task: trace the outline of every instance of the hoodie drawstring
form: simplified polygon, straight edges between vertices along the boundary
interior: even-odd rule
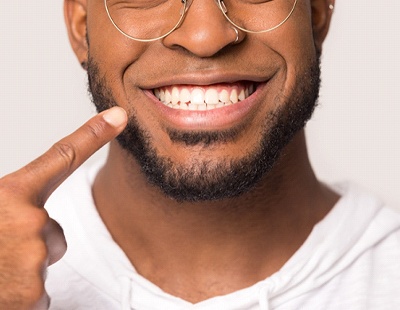
[[[131,293],[132,295],[131,289],[132,291],[131,279],[125,276],[122,276],[120,279],[121,291],[121,310],[132,310],[131,305]]]
[[[270,310],[269,298],[270,296],[270,288],[267,286],[265,285],[261,287],[259,293],[259,302],[260,310]]]

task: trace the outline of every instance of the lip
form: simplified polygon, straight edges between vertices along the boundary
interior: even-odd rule
[[[264,83],[271,79],[272,75],[267,77],[264,72],[257,74],[240,74],[234,73],[227,71],[215,73],[215,70],[199,70],[195,73],[191,71],[177,75],[172,73],[157,77],[157,82],[149,84],[142,84],[141,88],[145,90],[150,90],[166,86],[175,85],[184,85],[203,86],[219,84],[227,84],[234,83],[240,81],[246,81],[256,83]]]
[[[261,100],[259,100],[260,94],[268,85],[268,81],[257,83],[257,87],[252,95],[237,103],[225,107],[204,111],[179,110],[168,107],[157,99],[151,89],[143,89],[144,94],[155,104],[155,113],[159,114],[159,117],[169,126],[182,130],[223,130],[247,121],[250,120],[259,109],[257,107],[261,104]],[[196,83],[196,85],[210,85],[210,83],[206,83],[202,84]]]

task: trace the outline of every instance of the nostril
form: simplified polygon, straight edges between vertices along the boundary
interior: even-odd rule
[[[242,34],[238,30],[233,28],[232,24],[227,20],[221,11],[220,7],[215,4],[214,1],[190,1],[190,7],[186,12],[185,17],[179,27],[162,40],[164,46],[175,49],[179,46],[196,56],[201,57],[210,57],[218,53],[227,46],[239,43],[243,38]]]
[[[188,24],[186,19],[185,21],[181,26],[168,36],[163,39],[163,44],[167,47],[176,49],[177,45],[191,53],[199,57],[210,57],[217,54],[224,48],[233,44],[238,44],[242,39],[238,31],[231,26],[226,24],[222,26],[215,23],[205,24],[200,25]],[[219,31],[215,29],[219,27]]]

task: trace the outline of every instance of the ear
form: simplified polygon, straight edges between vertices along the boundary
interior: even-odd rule
[[[64,15],[65,21],[67,28],[69,39],[71,46],[83,68],[86,69],[88,50],[88,44],[86,35],[87,31],[86,23],[87,19],[86,0],[64,0]]]
[[[335,0],[311,0],[312,18],[312,22],[315,44],[316,47],[319,54],[322,50],[322,45],[325,39],[328,32],[335,2]]]

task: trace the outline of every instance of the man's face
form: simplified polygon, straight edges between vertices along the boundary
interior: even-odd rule
[[[131,121],[118,140],[121,146],[139,163],[150,182],[156,185],[169,196],[177,200],[198,201],[219,199],[236,196],[251,189],[272,167],[282,149],[311,116],[318,95],[319,83],[319,59],[314,45],[309,3],[299,2],[292,17],[281,27],[267,34],[247,35],[238,45],[227,44],[223,32],[232,31],[213,1],[201,8],[202,1],[194,0],[182,26],[166,38],[152,43],[142,43],[129,40],[116,31],[107,18],[101,1],[92,1],[88,10],[88,30],[89,50],[88,73],[93,100],[99,111],[116,104],[127,110]],[[206,92],[223,96],[224,92],[244,91],[246,95],[241,102],[205,111],[192,111],[170,108],[160,97],[159,92],[177,92],[184,93]],[[214,21],[215,26],[200,22],[205,16]]]

